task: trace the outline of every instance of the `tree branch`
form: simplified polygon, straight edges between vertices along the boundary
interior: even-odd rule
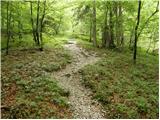
[[[145,22],[143,26],[138,34],[138,39],[141,34],[143,30],[152,17],[159,11],[158,9],[159,5],[159,1],[158,1],[156,9],[151,15],[149,18],[148,16],[148,18]]]

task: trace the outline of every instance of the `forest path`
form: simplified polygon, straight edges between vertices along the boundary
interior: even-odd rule
[[[70,94],[69,96],[69,100],[71,107],[71,108],[73,111],[73,118],[78,118],[82,119],[87,118],[93,119],[100,118],[104,118],[104,112],[101,105],[96,101],[92,99],[92,93],[90,89],[84,87],[81,82],[82,79],[80,75],[76,74],[77,71],[86,65],[95,63],[96,61],[100,59],[100,58],[97,57],[95,53],[90,54],[83,49],[79,47],[76,45],[76,41],[72,40],[67,42],[69,43],[63,46],[69,50],[73,57],[73,61],[71,64],[67,65],[65,69],[62,69],[62,70],[55,73],[54,72],[54,77],[58,80],[58,84],[63,88],[67,90],[69,90]]]

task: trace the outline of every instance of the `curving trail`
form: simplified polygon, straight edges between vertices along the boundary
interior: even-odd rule
[[[92,64],[96,62],[96,61],[100,59],[95,55],[97,54],[90,54],[87,52],[83,50],[85,49],[80,48],[76,45],[76,41],[72,40],[71,39],[64,47],[69,50],[73,57],[73,61],[70,65],[66,66],[66,68],[54,73],[53,76],[58,80],[58,84],[63,88],[70,91],[69,101],[71,106],[71,108],[73,111],[73,117],[76,118],[84,119],[85,118],[95,119],[100,118],[104,118],[104,112],[101,105],[96,101],[92,99],[92,92],[88,89],[84,87],[81,83],[81,78],[82,77],[75,73],[83,67],[88,64]]]

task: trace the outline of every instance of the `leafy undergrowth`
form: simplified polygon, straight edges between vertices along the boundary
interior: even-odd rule
[[[37,48],[33,39],[33,36],[29,34],[24,34],[20,40],[18,37],[19,36],[14,36],[10,41],[9,45],[10,49],[9,47],[10,50],[20,49],[20,50],[33,48]],[[48,35],[44,33],[43,36],[43,42],[44,46],[42,47],[47,48],[63,48],[63,46],[66,42],[67,44],[68,36],[66,35],[60,35],[62,36],[58,35],[54,36],[52,35]],[[2,34],[1,39],[1,50],[5,50],[6,49],[7,37],[6,35]]]
[[[54,48],[52,47],[57,48],[63,48],[62,44],[63,45],[66,44],[68,40],[68,36],[66,35],[61,36],[63,35],[52,36],[54,35],[47,36],[49,35],[44,34],[45,39],[44,46],[45,47],[50,48]]]
[[[1,114],[2,118],[35,118],[71,118],[71,112],[68,105],[67,98],[69,96],[69,92],[64,90],[58,86],[55,79],[50,77],[50,73],[59,70],[64,67],[71,62],[71,57],[68,52],[63,49],[46,49],[42,52],[32,49],[28,49],[30,50],[26,50],[20,51],[21,50],[10,51],[10,54],[7,56],[2,55],[2,75],[1,80],[2,84],[1,99],[2,108],[1,106],[2,114]]]
[[[101,102],[106,110],[106,117],[109,118],[158,118],[159,109],[158,106],[158,56],[144,55],[138,55],[137,62],[136,66],[133,64],[132,57],[131,53],[126,53],[107,50],[101,49],[95,49],[102,57],[103,55],[102,60],[98,61],[95,65],[89,65],[85,67],[81,70],[82,78],[83,78],[82,82],[85,86],[89,87],[93,90],[94,94],[94,98]],[[84,44],[81,46],[87,49],[94,50],[91,46],[86,48]]]

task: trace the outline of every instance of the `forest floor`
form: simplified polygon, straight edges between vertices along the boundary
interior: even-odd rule
[[[87,40],[78,39],[78,46],[79,46],[89,52],[96,52],[98,57],[102,58],[95,63],[91,65],[87,65],[78,71],[82,78],[82,84],[86,87],[90,88],[94,94],[93,93],[93,98],[99,101],[102,105],[105,111],[106,118],[112,118],[110,119],[117,118],[133,118],[139,119],[143,118],[158,118],[159,114],[159,100],[158,93],[159,89],[158,85],[159,75],[159,67],[158,56],[156,55],[147,54],[143,51],[138,50],[137,63],[133,65],[133,53],[127,49],[124,48],[122,51],[117,49],[112,49],[112,50],[100,48],[96,48]]]
[[[20,49],[11,50],[7,56],[2,53],[2,58],[1,62],[2,66],[1,81],[2,84],[1,89],[1,110],[2,112],[1,117],[4,118],[16,119],[17,118],[53,118],[71,118],[72,114],[69,108],[68,101],[67,103],[69,93],[58,86],[55,78],[50,77],[52,73],[61,69],[65,68],[66,65],[70,63],[72,58],[68,52],[62,48],[48,48],[41,52],[36,49],[30,49],[26,49],[18,50]]]
[[[91,43],[86,40],[72,39],[60,36],[56,38],[46,37],[46,42],[44,47],[44,51],[41,52],[36,49],[31,49],[32,45],[30,45],[32,39],[29,37],[24,37],[31,41],[27,45],[23,45],[20,49],[10,49],[9,55],[5,56],[2,51],[1,66],[1,84],[2,82],[1,90],[1,102],[2,118],[76,118],[148,118],[158,118],[159,111],[158,106],[158,57],[152,55],[139,53],[137,57],[137,63],[133,65],[132,57],[132,53],[124,50],[124,51],[111,50],[93,47]],[[28,46],[28,48],[24,49],[24,46]]]
[[[96,52],[88,52],[83,49],[77,45],[76,41],[73,40],[62,43],[57,42],[58,48],[49,45],[48,48],[41,52],[40,52],[35,49],[26,48],[12,49],[7,57],[2,51],[2,105],[1,107],[2,111],[2,118],[104,118],[104,111],[100,103],[91,97],[93,94],[91,90],[82,85],[82,76],[78,73],[85,65],[92,64],[96,63],[100,58],[96,56]],[[63,46],[64,47],[60,47],[59,44]]]
[[[78,118],[83,119],[88,118],[93,119],[104,118],[104,114],[102,108],[102,106],[95,100],[93,100],[92,96],[93,94],[91,90],[82,85],[82,76],[76,73],[86,65],[95,63],[96,62],[101,58],[96,57],[96,53],[90,53],[81,48],[76,45],[76,41],[72,40],[67,42],[69,43],[64,46],[66,49],[70,50],[71,55],[73,56],[73,60],[71,64],[67,65],[66,68],[54,73],[53,75],[58,81],[59,85],[69,91],[70,91],[69,101],[71,106],[71,108],[73,111],[73,118]]]

